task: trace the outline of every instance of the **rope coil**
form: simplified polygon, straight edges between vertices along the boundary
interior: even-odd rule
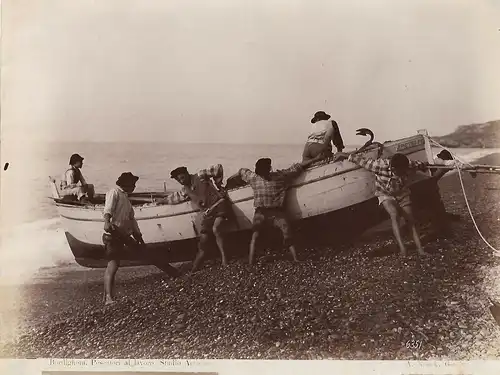
[[[493,251],[496,256],[500,256],[500,251],[491,245],[485,238],[481,232],[477,224],[472,212],[471,208],[469,204],[464,185],[461,171],[460,167],[457,163],[454,168],[457,170],[463,194],[468,211],[475,228],[481,238],[488,247]],[[454,160],[458,160],[460,163],[469,165],[472,168],[472,164],[463,161],[458,158],[458,156],[453,153],[448,149],[434,140],[430,136],[426,136],[430,142],[443,149],[448,151],[452,156]]]

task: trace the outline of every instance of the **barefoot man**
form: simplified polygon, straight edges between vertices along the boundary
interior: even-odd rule
[[[168,195],[162,200],[158,201],[159,204],[178,204],[186,201],[191,200],[195,207],[201,210],[195,222],[195,226],[199,236],[198,252],[192,266],[191,272],[195,272],[200,265],[205,255],[211,234],[213,234],[220,252],[223,266],[227,265],[226,252],[225,254],[222,228],[223,224],[231,215],[232,208],[222,187],[223,175],[223,168],[221,164],[216,164],[207,169],[203,169],[194,174],[190,174],[186,167],[179,167],[171,171],[171,177],[182,185],[181,190]]]
[[[154,259],[147,254],[145,250],[145,244],[142,235],[135,217],[133,208],[128,196],[134,191],[139,177],[135,176],[131,172],[126,172],[121,174],[116,182],[116,186],[107,192],[105,199],[104,216],[104,233],[102,239],[105,246],[106,258],[108,262],[104,277],[105,301],[106,305],[114,302],[114,296],[115,276],[120,264],[120,260],[126,247],[132,250],[143,250],[143,257],[172,277],[178,277],[178,271],[168,264]]]
[[[410,171],[417,169],[426,170],[426,163],[415,161],[410,161],[405,155],[397,153],[389,159],[375,159],[365,158],[359,154],[352,154],[348,155],[343,152],[342,156],[348,157],[348,160],[375,174],[375,194],[378,198],[379,204],[383,206],[391,218],[392,228],[397,242],[399,246],[401,255],[406,255],[406,249],[401,237],[399,225],[400,217],[403,216],[410,227],[417,250],[420,255],[427,255],[422,248],[418,232],[417,231],[411,205],[410,195],[410,191],[407,185]]]
[[[321,159],[324,156],[320,154],[313,159],[297,164],[293,164],[289,169],[272,172],[271,159],[267,158],[262,158],[257,161],[255,167],[255,173],[245,168],[239,169],[238,176],[252,187],[254,194],[254,203],[255,211],[253,221],[253,231],[249,253],[249,264],[252,265],[254,257],[257,240],[264,225],[269,224],[281,230],[285,246],[288,247],[294,261],[298,261],[295,247],[292,240],[292,236],[289,221],[284,207],[286,191],[293,181],[295,177],[299,176],[307,166]]]

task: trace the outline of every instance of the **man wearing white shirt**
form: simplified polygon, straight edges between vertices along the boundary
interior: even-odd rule
[[[325,158],[332,155],[332,143],[336,147],[338,152],[342,152],[345,147],[340,132],[338,125],[335,120],[330,120],[331,116],[322,111],[317,111],[311,121],[312,125],[303,153],[303,161],[306,161],[314,159],[321,155]]]
[[[94,185],[87,183],[83,176],[81,169],[83,166],[83,162],[84,158],[78,154],[71,155],[69,163],[70,167],[65,173],[60,183],[61,192],[64,197],[76,197],[80,202],[85,203],[91,201],[94,195]]]
[[[143,251],[142,257],[149,258],[150,262],[172,277],[179,277],[179,272],[173,267],[167,263],[161,262],[150,257],[144,248],[145,244],[135,216],[133,207],[128,195],[134,191],[139,177],[135,176],[130,172],[126,172],[121,174],[116,182],[116,186],[107,192],[105,200],[105,205],[103,214],[104,218],[104,233],[102,239],[105,246],[105,255],[108,262],[104,277],[105,301],[106,305],[114,303],[114,291],[115,277],[126,247],[135,250],[139,249]]]

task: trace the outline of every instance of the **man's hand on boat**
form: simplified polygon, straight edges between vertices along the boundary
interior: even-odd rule
[[[116,228],[116,226],[111,223],[111,222],[105,219],[104,226],[104,231],[111,234]]]
[[[333,158],[333,162],[336,162],[345,160],[349,157],[349,153],[343,152],[338,152],[334,154]]]

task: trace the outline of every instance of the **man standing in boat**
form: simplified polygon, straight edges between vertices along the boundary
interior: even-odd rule
[[[374,173],[375,175],[375,194],[378,198],[379,204],[383,206],[391,218],[392,228],[397,242],[399,246],[401,255],[406,255],[406,249],[401,237],[399,223],[401,216],[404,217],[411,230],[417,251],[421,255],[428,255],[422,248],[418,232],[416,227],[411,205],[410,192],[408,185],[410,171],[419,169],[423,170],[427,169],[426,163],[415,161],[410,161],[406,155],[397,153],[389,159],[376,159],[366,158],[359,154],[352,154],[340,153],[335,156],[341,158],[346,158],[351,162]]]
[[[70,167],[65,173],[61,181],[61,191],[63,196],[76,197],[80,202],[85,203],[91,201],[94,195],[94,186],[91,184],[87,184],[81,172],[81,168],[83,167],[83,162],[84,158],[78,154],[71,155],[69,163]]]
[[[227,265],[222,229],[224,222],[232,216],[232,208],[226,194],[222,188],[223,176],[223,168],[221,164],[211,166],[207,169],[203,169],[194,174],[190,174],[186,167],[182,166],[171,171],[171,177],[182,185],[181,190],[170,194],[157,203],[174,205],[191,200],[195,207],[201,211],[196,219],[195,226],[199,236],[198,252],[193,263],[191,272],[195,272],[200,265],[205,255],[210,238],[210,235],[214,235],[222,260],[222,265]]]
[[[253,231],[249,253],[249,264],[252,265],[253,263],[257,240],[264,225],[269,224],[279,229],[282,233],[284,244],[289,250],[294,261],[298,261],[295,247],[293,243],[291,229],[284,205],[286,192],[293,181],[295,177],[299,176],[309,165],[321,159],[323,155],[319,155],[314,158],[299,164],[293,164],[289,169],[272,172],[272,162],[270,158],[262,158],[257,161],[255,167],[255,172],[245,168],[240,169],[238,174],[233,177],[239,177],[246,182],[252,187],[254,194],[254,205],[255,209],[253,221]]]
[[[134,210],[128,195],[134,191],[139,177],[135,176],[129,172],[123,172],[116,182],[116,186],[107,192],[105,199],[105,205],[103,214],[104,218],[104,233],[102,239],[105,246],[105,252],[108,262],[104,277],[105,300],[105,304],[110,304],[114,302],[114,293],[115,277],[122,257],[126,248],[134,250],[144,251],[143,257],[148,258],[144,248],[145,244],[137,222],[135,218]],[[161,264],[153,259],[150,259],[153,264],[174,278],[179,275],[177,270],[168,264]]]
[[[338,152],[342,152],[345,147],[343,141],[337,122],[333,120],[330,120],[331,116],[322,111],[317,111],[311,121],[312,127],[303,151],[303,161],[307,161],[322,155],[322,158],[326,158],[332,156],[332,143],[336,147]]]

